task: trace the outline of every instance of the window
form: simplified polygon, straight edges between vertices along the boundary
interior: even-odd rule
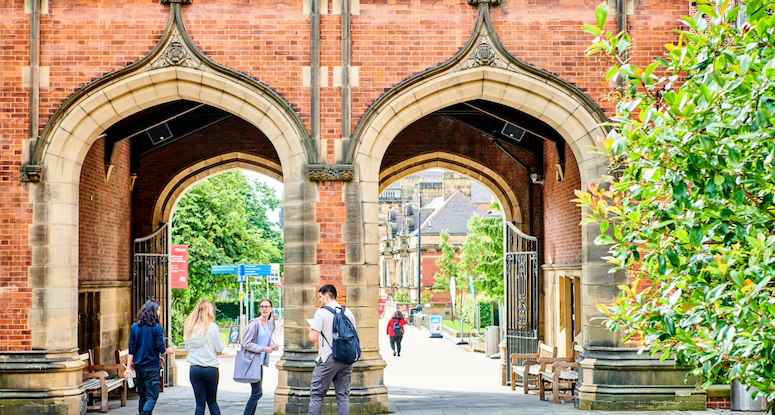
[[[401,259],[401,265],[402,271],[401,269],[402,279],[402,287],[407,287],[408,285],[408,279],[407,274],[408,276],[407,269],[407,263],[405,259]]]

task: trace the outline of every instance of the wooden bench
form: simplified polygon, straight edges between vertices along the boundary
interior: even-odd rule
[[[123,365],[125,369],[126,367],[128,353],[128,349],[123,350],[117,350],[114,352],[115,360],[116,365]],[[163,379],[164,371],[164,357],[160,357],[160,379],[161,377],[160,386],[160,392],[164,392],[164,383]],[[120,377],[124,377],[124,372],[123,369],[120,373]]]
[[[534,390],[538,389],[539,379],[539,359],[546,358],[556,358],[557,354],[557,347],[551,347],[539,340],[537,352],[533,354],[514,354],[510,355],[510,363],[511,385],[512,390],[515,390],[518,375],[521,380],[521,385],[525,394],[528,394],[529,390]],[[520,363],[518,360],[525,359]]]
[[[114,390],[120,390],[121,407],[126,406],[126,382],[123,377],[123,373],[126,368],[122,365],[97,365],[93,364],[93,351],[89,350],[88,352],[80,355],[85,364],[83,371],[83,387],[88,396],[88,400],[92,401],[95,395],[100,394],[100,405],[90,405],[88,401],[86,410],[99,410],[104,413],[108,411],[108,403],[109,393]],[[115,370],[117,373],[117,377],[113,378],[108,374],[108,370]]]
[[[584,349],[574,342],[572,346],[573,353],[571,357],[551,359],[542,359],[539,370],[539,396],[541,400],[546,400],[545,395],[548,384],[551,384],[553,401],[557,404],[564,400],[570,400],[574,399],[574,391],[579,377],[578,364]]]

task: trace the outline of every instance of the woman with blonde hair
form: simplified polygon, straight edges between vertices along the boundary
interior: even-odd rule
[[[184,332],[185,349],[188,353],[187,360],[190,364],[190,381],[193,388],[196,402],[195,415],[204,415],[205,403],[208,407],[211,415],[221,415],[216,399],[219,376],[218,362],[216,354],[222,352],[224,348],[220,335],[220,331],[215,321],[213,304],[204,299],[198,302],[193,311],[185,321]]]

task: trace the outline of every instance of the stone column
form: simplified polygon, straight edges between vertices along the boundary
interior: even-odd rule
[[[337,286],[340,301],[354,313],[363,353],[361,359],[355,365],[351,383],[351,413],[370,414],[387,412],[387,391],[383,384],[382,368],[386,367],[378,352],[378,319],[377,312],[378,280],[377,217],[376,201],[378,196],[375,186],[371,205],[362,201],[362,193],[358,182],[327,181],[313,182],[301,178],[292,180],[285,179],[284,219],[285,257],[285,341],[282,359],[278,362],[279,380],[274,400],[275,414],[306,414],[308,410],[310,382],[317,352],[315,345],[308,341],[308,326],[305,319],[312,318],[317,308],[317,290],[321,285],[330,284]],[[325,398],[324,413],[336,413],[335,397],[331,394]],[[368,246],[364,240],[365,232],[373,232],[374,242]]]
[[[31,333],[31,347],[26,350],[0,352],[0,407],[12,407],[13,414],[78,414],[85,410],[85,396],[81,390],[83,362],[79,360],[77,345],[78,303],[78,184],[63,182],[42,182],[30,184],[30,199],[33,205],[33,222],[29,231],[32,254],[32,263],[28,270],[29,286],[32,291],[32,305],[26,323]]]
[[[674,361],[669,359],[663,362],[646,354],[638,355],[636,348],[628,347],[622,343],[622,334],[609,332],[600,321],[591,319],[604,316],[597,308],[597,304],[612,304],[620,295],[619,285],[628,285],[629,281],[624,272],[608,273],[611,266],[600,258],[607,254],[607,248],[595,245],[594,241],[599,233],[599,226],[594,224],[582,225],[583,262],[582,267],[582,298],[583,344],[587,354],[580,364],[580,375],[581,385],[578,390],[577,408],[588,410],[705,410],[706,400],[704,391],[696,390],[694,378],[687,376],[686,370],[675,367]]]

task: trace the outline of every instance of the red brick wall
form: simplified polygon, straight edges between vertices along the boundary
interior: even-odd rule
[[[28,269],[31,264],[31,252],[28,228],[32,221],[32,206],[29,202],[29,186],[18,181],[20,163],[28,129],[27,111],[29,91],[21,86],[21,68],[29,64],[29,17],[22,14],[23,1],[0,0],[0,63],[0,139],[0,304],[4,305],[0,311],[0,351],[15,350],[31,350],[30,332],[27,328],[28,311],[32,305],[32,291],[28,284]]]
[[[330,284],[335,286],[337,291],[337,301],[342,305],[346,305],[346,289],[341,282],[342,272],[341,268],[345,263],[345,248],[342,238],[342,227],[345,217],[345,204],[342,198],[342,182],[321,182],[320,187],[320,200],[316,205],[316,219],[320,226],[320,241],[316,249],[316,259],[321,271],[320,286]]]
[[[82,166],[79,190],[79,281],[104,281],[131,280],[131,192],[129,188],[130,160],[130,142],[126,140],[116,143],[113,158],[114,167],[108,180],[105,179],[105,139],[100,139],[93,144],[88,153]]]
[[[580,189],[580,176],[575,157],[567,144],[565,144],[565,179],[559,183],[555,177],[555,166],[559,160],[554,144],[550,142],[544,142],[544,171],[545,182],[543,191],[544,201],[543,206],[544,212],[543,216],[544,230],[543,255],[545,263],[552,264],[581,263],[581,228],[579,224],[581,220],[581,209],[570,201],[576,198],[573,190]]]
[[[731,401],[729,397],[708,397],[707,400],[707,409],[731,409]]]
[[[460,124],[439,116],[427,116],[415,122],[400,133],[389,146],[383,158],[381,169],[387,168],[409,158],[417,156],[421,154],[439,151],[463,155],[494,170],[510,183],[519,201],[523,216],[523,221],[527,221],[530,213],[528,207],[530,202],[528,173],[492,142],[489,137]],[[512,153],[524,163],[537,170],[537,165],[532,157],[512,149]],[[540,220],[534,223],[534,231],[540,232]],[[533,192],[540,194],[540,189]]]

